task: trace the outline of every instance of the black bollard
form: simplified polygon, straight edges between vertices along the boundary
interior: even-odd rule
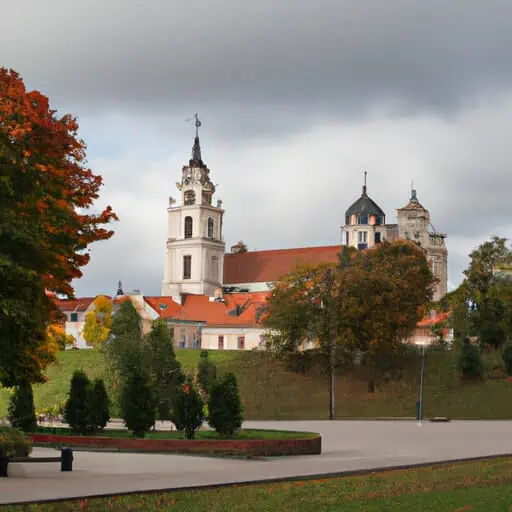
[[[8,468],[9,460],[2,449],[0,447],[0,477],[7,477],[8,475]]]
[[[73,452],[71,448],[62,448],[61,451],[61,471],[72,471],[73,461]]]

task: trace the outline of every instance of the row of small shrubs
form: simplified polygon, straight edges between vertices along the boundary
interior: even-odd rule
[[[68,423],[73,432],[84,435],[92,433],[101,432],[105,427],[110,419],[109,406],[109,399],[102,379],[95,379],[92,383],[82,370],[76,370],[72,376],[69,397],[65,404],[63,412],[63,420]]]

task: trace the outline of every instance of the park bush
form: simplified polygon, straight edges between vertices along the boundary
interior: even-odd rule
[[[195,387],[190,376],[179,389],[176,395],[173,405],[173,422],[177,430],[185,433],[187,439],[194,439],[196,430],[201,427],[205,419],[203,401],[198,391]]]
[[[154,394],[152,390],[150,377],[148,373],[141,368],[134,368],[123,380],[121,392],[121,403],[120,403],[123,419],[127,428],[132,432],[135,437],[143,438],[145,435],[155,423],[156,417],[156,406]]]
[[[491,347],[489,347],[483,350],[482,358],[484,366],[485,376],[488,377],[504,377],[506,374],[506,366],[502,356],[501,350]]]
[[[226,436],[232,436],[241,427],[243,422],[242,405],[238,389],[236,378],[233,373],[227,373],[217,380],[212,389],[209,401],[209,412],[208,421],[209,425],[219,433]]]
[[[507,375],[511,376],[512,374],[512,343],[508,343],[504,348],[502,353],[502,357],[505,367],[507,374]]]
[[[64,421],[68,423],[73,432],[84,435],[91,431],[90,420],[89,402],[90,396],[90,381],[86,374],[81,370],[76,370],[73,374],[71,381],[71,385],[69,395],[64,408]]]
[[[8,457],[22,457],[30,455],[32,448],[32,442],[22,431],[12,427],[0,427],[0,450]]]
[[[197,382],[201,389],[207,394],[209,394],[217,376],[217,369],[216,365],[212,361],[208,359],[208,351],[202,350],[200,354],[200,358],[197,369]]]
[[[96,431],[102,431],[105,427],[110,419],[109,406],[109,400],[103,380],[98,378],[94,382],[89,388],[88,406],[89,416],[89,422],[91,430]]]
[[[19,429],[25,432],[32,432],[36,430],[37,426],[37,422],[35,412],[32,385],[28,382],[24,382],[17,387],[11,397],[8,412],[9,421],[14,428]]]
[[[461,378],[472,380],[479,380],[484,377],[485,369],[484,364],[480,350],[478,346],[471,344],[468,340],[464,340],[460,345],[458,357],[458,367]]]

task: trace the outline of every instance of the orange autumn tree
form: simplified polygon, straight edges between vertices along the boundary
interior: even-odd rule
[[[341,249],[339,266],[304,266],[277,282],[268,301],[265,325],[270,329],[269,348],[279,356],[284,356],[299,349],[307,338],[315,340],[317,350],[324,358],[330,376],[331,390],[330,418],[334,418],[334,371],[340,356],[353,357],[357,349],[364,352],[369,362],[374,364],[378,355],[384,351],[389,354],[401,346],[403,340],[409,336],[422,316],[425,306],[430,302],[435,281],[431,273],[423,250],[413,242],[405,241],[385,242],[365,251],[358,251],[345,247]]]
[[[87,167],[85,143],[78,137],[78,122],[70,115],[58,116],[56,111],[50,108],[48,98],[36,91],[27,91],[20,76],[14,71],[0,68],[0,384],[8,386],[24,381],[38,382],[44,380],[43,372],[51,357],[40,357],[54,305],[46,290],[73,296],[71,281],[82,276],[80,268],[89,262],[88,246],[93,242],[110,238],[114,233],[105,226],[117,218],[110,207],[100,210],[93,209],[102,183],[101,176],[96,175]]]

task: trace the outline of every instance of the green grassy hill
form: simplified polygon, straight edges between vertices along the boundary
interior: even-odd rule
[[[230,371],[237,375],[245,410],[245,419],[305,419],[327,419],[328,395],[328,382],[314,368],[306,375],[286,371],[279,363],[272,361],[265,352],[211,351],[209,356],[217,365],[220,373]],[[461,384],[455,372],[455,353],[433,351],[428,354],[425,369],[424,405],[425,417],[446,416],[453,418],[512,418],[512,384],[504,380],[490,380],[480,384]],[[362,369],[356,368],[347,375],[338,377],[336,383],[336,417],[413,417],[418,394],[420,365],[420,355],[413,354],[408,357],[402,381],[384,385],[373,393],[367,391],[367,376]],[[65,351],[59,355],[59,362],[48,369],[48,382],[34,387],[36,408],[52,405],[66,398],[72,373],[76,368],[82,368],[92,378],[102,375],[104,362],[100,353],[91,350]],[[185,369],[192,372],[197,365],[200,351],[180,349],[177,354]],[[0,418],[6,414],[7,404],[7,390],[0,390]]]

